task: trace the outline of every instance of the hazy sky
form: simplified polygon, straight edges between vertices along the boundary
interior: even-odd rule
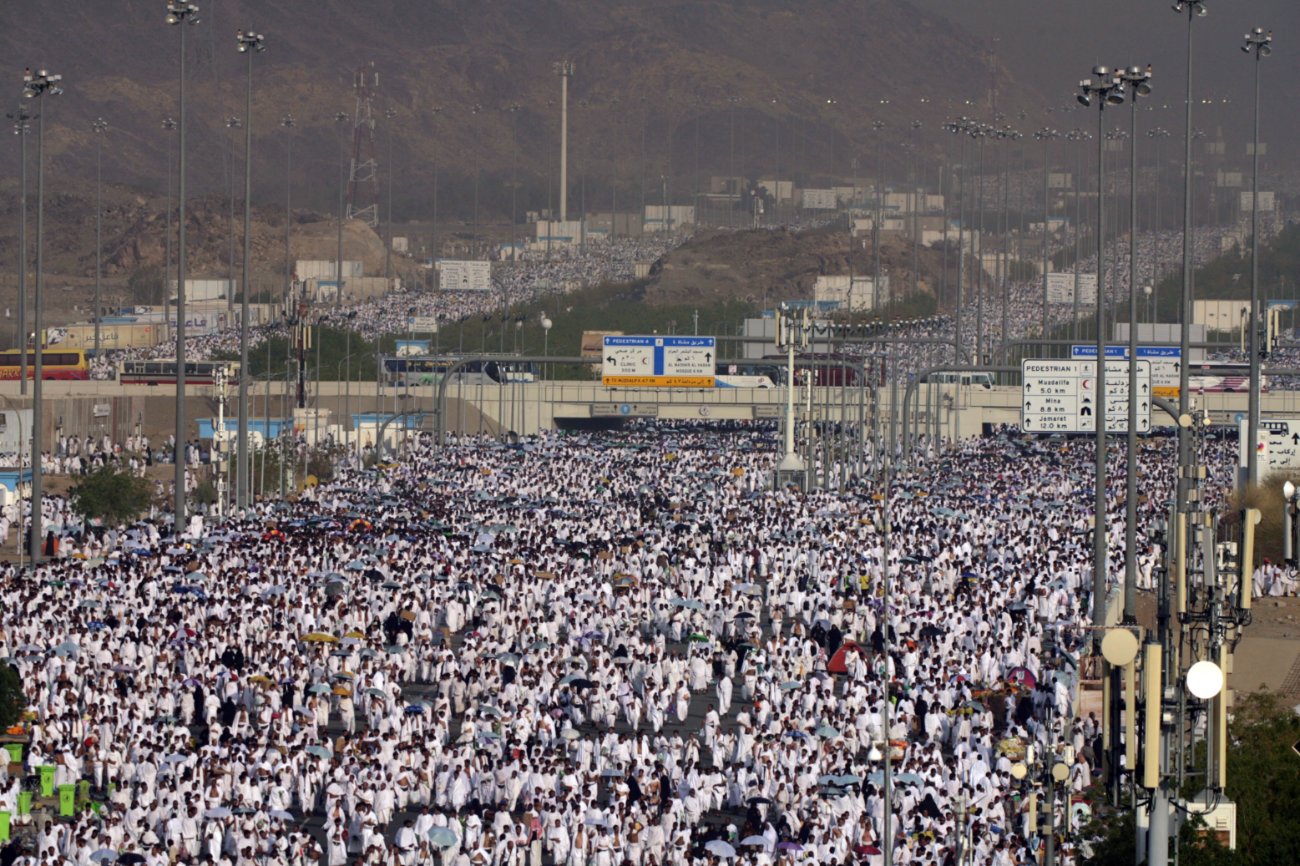
[[[993,45],[1001,62],[1022,82],[1035,82],[1053,106],[1072,104],[1079,79],[1086,76],[1093,65],[1154,64],[1154,91],[1147,104],[1154,109],[1142,125],[1160,125],[1176,133],[1182,130],[1186,67],[1186,13],[1176,15],[1169,0],[913,0],[915,5],[950,18]],[[1193,21],[1195,99],[1215,99],[1217,106],[1196,106],[1193,124],[1211,133],[1221,127],[1231,144],[1250,140],[1253,103],[1253,58],[1240,51],[1244,34],[1255,26],[1275,30],[1274,53],[1263,60],[1261,141],[1274,142],[1292,156],[1300,122],[1296,108],[1300,98],[1300,7],[1292,0],[1206,0],[1207,15]],[[1025,120],[1037,127],[1039,118]],[[1053,125],[1066,126],[1059,118]]]

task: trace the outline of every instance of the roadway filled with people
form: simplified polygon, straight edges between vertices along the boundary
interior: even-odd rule
[[[544,434],[513,446],[482,438],[413,443],[390,464],[342,456],[336,478],[289,501],[266,501],[206,531],[173,539],[165,515],[127,527],[81,527],[31,576],[4,565],[0,650],[17,668],[33,714],[24,770],[53,765],[56,785],[88,780],[97,808],[38,830],[38,861],[88,863],[123,857],[244,864],[443,862],[462,864],[879,863],[889,842],[898,864],[1023,863],[1043,840],[1025,805],[1039,780],[1017,781],[1010,771],[1031,746],[1070,765],[1061,793],[1086,789],[1098,760],[1096,721],[1076,713],[1079,657],[1090,635],[1090,442],[1002,434],[955,444],[890,475],[855,479],[845,493],[771,490],[770,475],[781,450],[770,426],[656,424],[616,433]],[[1160,554],[1148,531],[1172,487],[1173,441],[1158,436],[1142,443],[1141,585],[1149,588]],[[1110,584],[1122,576],[1122,453],[1113,453]],[[1205,497],[1221,500],[1230,477],[1230,447],[1208,439],[1198,449],[1211,468]],[[1061,863],[1077,863],[1086,837],[1061,805]],[[0,804],[16,817],[31,779],[0,779]]]

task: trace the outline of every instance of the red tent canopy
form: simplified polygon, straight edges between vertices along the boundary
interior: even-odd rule
[[[846,654],[851,650],[863,655],[865,655],[865,651],[856,641],[845,641],[837,650],[830,660],[827,666],[827,670],[833,674],[847,674]]]

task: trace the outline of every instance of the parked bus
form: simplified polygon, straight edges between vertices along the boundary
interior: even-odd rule
[[[859,384],[858,364],[862,363],[862,359],[838,353],[802,353],[796,355],[796,382],[803,383],[803,370],[813,369],[813,384],[818,387],[831,387],[854,386]],[[787,356],[783,354],[764,355],[764,360],[784,362],[770,373],[778,383],[784,383],[786,375],[786,364]],[[872,365],[868,361],[867,370],[871,375]]]
[[[156,359],[154,360],[123,360],[118,363],[118,380],[120,384],[139,384],[154,385],[165,384],[176,385],[178,365],[175,359]],[[239,363],[230,361],[191,361],[187,360],[185,364],[185,379],[187,385],[215,385],[217,371],[224,367],[228,372],[227,382],[232,385],[238,382]]]
[[[985,389],[991,389],[995,384],[995,377],[993,373],[984,371],[964,372],[945,371],[930,374],[925,380],[931,383],[952,384],[959,384],[965,386],[973,386]]]
[[[722,388],[758,388],[769,389],[775,387],[774,380],[767,375],[753,375],[718,373],[715,377],[715,387]]]
[[[41,352],[42,372],[42,380],[87,380],[89,376],[89,366],[85,351],[80,349],[62,349],[56,350],[47,348]],[[19,379],[21,375],[21,353],[17,350],[0,351],[0,379],[11,380]],[[34,352],[27,351],[27,378],[33,378],[35,374],[34,368],[36,357]]]
[[[1215,372],[1201,372],[1193,368],[1189,375],[1189,387],[1192,393],[1203,392],[1244,393],[1249,392],[1250,374],[1250,365],[1245,363],[1215,363],[1209,366],[1216,368]],[[1267,378],[1261,371],[1260,380],[1260,390],[1266,393],[1269,389]]]
[[[381,360],[383,386],[423,386],[436,385],[455,365],[454,384],[499,384],[526,383],[536,381],[538,377],[537,364],[509,357],[465,359],[453,356],[383,356]]]

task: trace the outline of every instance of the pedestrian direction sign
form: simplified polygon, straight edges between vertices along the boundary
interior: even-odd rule
[[[1258,439],[1256,443],[1257,465],[1261,478],[1255,479],[1257,483],[1269,474],[1276,472],[1293,472],[1300,469],[1300,418],[1272,418],[1259,420]],[[1248,423],[1244,415],[1236,420],[1239,426],[1239,465],[1244,469],[1247,465]]]
[[[1149,360],[1151,364],[1151,385],[1153,397],[1175,399],[1179,398],[1179,382],[1181,366],[1181,348],[1174,346],[1138,346],[1136,356],[1140,360]],[[1071,357],[1076,360],[1096,359],[1096,344],[1084,344],[1071,346]],[[1127,360],[1128,354],[1126,345],[1107,345],[1106,350],[1106,357],[1111,360]]]
[[[1095,432],[1097,415],[1104,410],[1106,431],[1110,433],[1128,432],[1129,398],[1128,365],[1126,361],[1106,361],[1105,394],[1098,394],[1097,367],[1095,361],[1025,359],[1022,363],[1022,428],[1025,432],[1060,433],[1078,433]],[[1144,433],[1150,430],[1151,362],[1140,359],[1137,371],[1137,432]]]
[[[602,364],[602,384],[609,387],[660,387],[711,388],[715,386],[716,352],[716,337],[626,336],[606,335],[603,339]]]

